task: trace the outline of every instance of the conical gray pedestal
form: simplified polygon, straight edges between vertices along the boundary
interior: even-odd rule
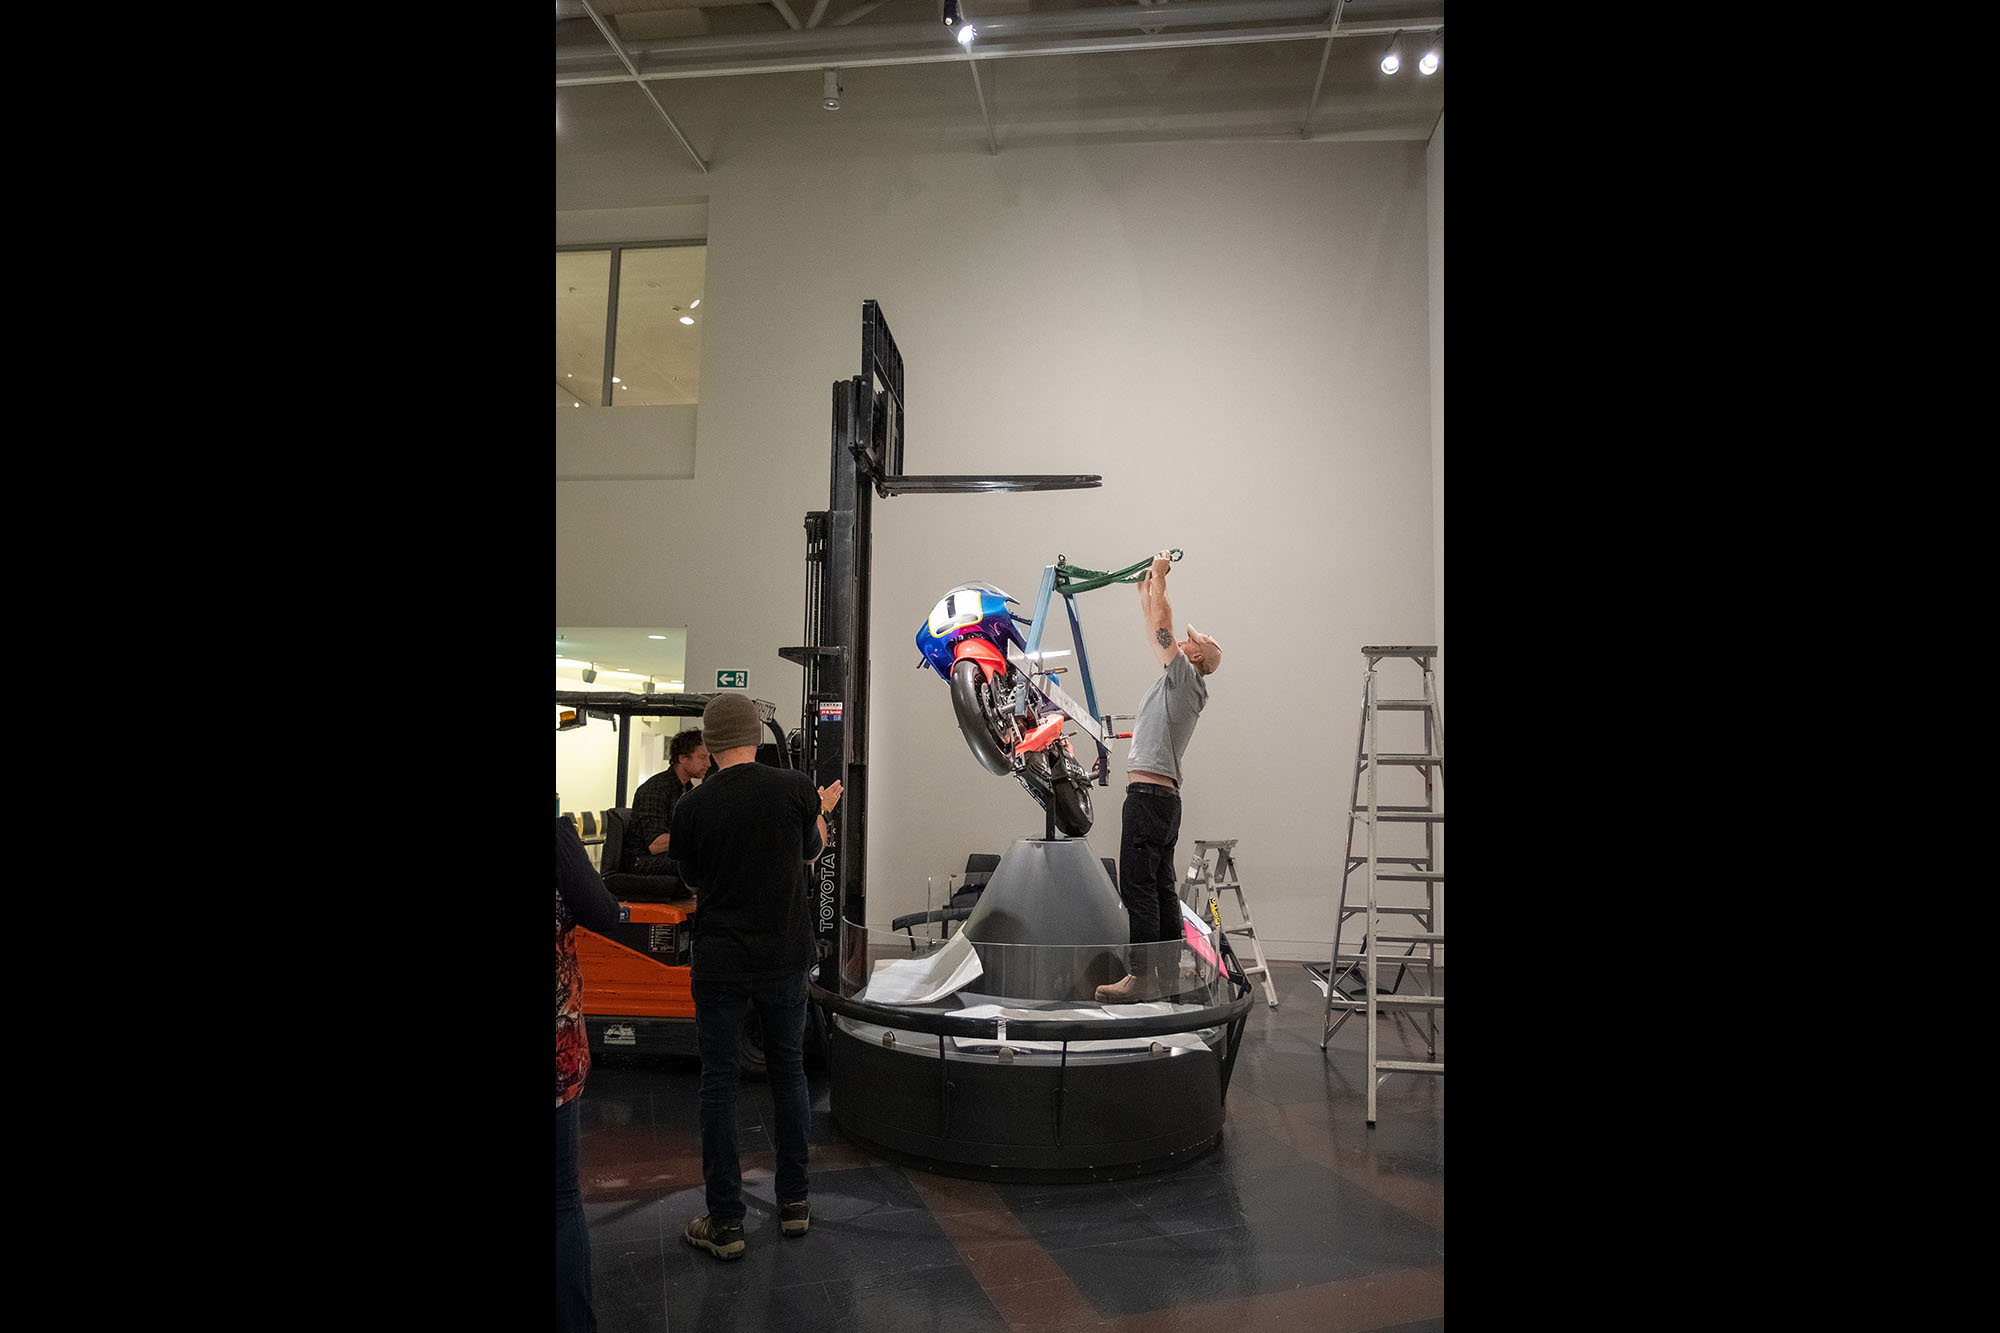
[[[1129,918],[1108,871],[1083,838],[1018,840],[1003,856],[962,930],[979,955],[984,975],[969,988],[994,997],[1093,1003],[1095,987],[1118,980],[1126,972],[1117,950],[1129,941]]]

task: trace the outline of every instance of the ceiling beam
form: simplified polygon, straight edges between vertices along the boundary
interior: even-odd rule
[[[583,8],[612,49],[630,77],[666,123],[673,134],[704,174],[708,172],[707,165],[693,148],[672,118],[646,85],[622,45],[605,20],[588,0],[581,0]]]
[[[980,111],[985,125],[989,152],[997,155],[998,151],[997,140],[994,133],[992,122],[983,93],[976,62],[968,60],[967,65],[971,73],[976,95],[978,99]]]
[[[1345,0],[1335,0],[1326,42],[1315,83],[1307,103],[1299,134],[1303,138],[1308,136],[1312,112],[1317,102],[1335,37],[1339,29]]]

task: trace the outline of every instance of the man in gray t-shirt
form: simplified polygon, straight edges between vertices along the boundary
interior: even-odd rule
[[[1135,945],[1181,938],[1182,930],[1174,856],[1181,816],[1182,758],[1207,700],[1206,678],[1219,668],[1222,653],[1213,639],[1189,626],[1186,640],[1175,641],[1165,582],[1172,561],[1168,552],[1161,551],[1137,584],[1148,645],[1162,670],[1140,705],[1133,728],[1121,833],[1118,886],[1130,923],[1130,940]],[[1138,966],[1120,982],[1095,988],[1100,1002],[1125,1003],[1155,999],[1176,991],[1177,952],[1161,949],[1152,968]]]

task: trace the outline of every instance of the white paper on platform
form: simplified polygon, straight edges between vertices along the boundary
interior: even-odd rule
[[[983,968],[970,940],[961,932],[940,949],[924,958],[895,959],[878,962],[867,986],[855,998],[873,1003],[893,1005],[918,1005],[934,1003],[964,987],[983,973]]]
[[[1178,1033],[1119,1039],[1073,1040],[1066,1044],[1072,1053],[1098,1051],[1147,1051],[1155,1042],[1164,1047],[1194,1050],[1207,1049],[1206,1043],[1192,1033]],[[1055,1041],[1021,1040],[1010,1037],[1003,1043],[996,1037],[969,1037],[955,1036],[953,1040],[958,1050],[998,1049],[1003,1045],[1012,1050],[1059,1052],[1065,1043]]]
[[[1009,1021],[1099,1021],[1173,1014],[1192,1007],[1162,1002],[1106,1005],[1068,1009],[1045,1009],[1011,1008],[994,1004],[964,1007],[954,1011],[953,1017],[990,1018],[1006,1017]]]
[[[1064,1010],[1015,1009],[997,1005],[970,1006],[954,1012],[955,1017],[995,1019],[1001,1017],[1014,1021],[1080,1021],[1149,1016],[1177,1012],[1177,1006],[1165,1003],[1135,1004]],[[1141,1037],[1076,1040],[1067,1043],[1069,1051],[1146,1050],[1155,1042],[1167,1048],[1206,1049],[1206,1043],[1190,1032]],[[1065,1044],[1059,1041],[1021,1040],[1010,1037],[1003,1043],[1010,1049],[1025,1051],[1060,1051]],[[1003,1044],[997,1036],[954,1036],[956,1049],[996,1049]]]

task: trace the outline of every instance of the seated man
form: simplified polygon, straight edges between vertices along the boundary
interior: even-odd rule
[[[670,743],[668,767],[641,784],[634,795],[631,821],[627,828],[620,871],[644,874],[678,874],[677,862],[668,853],[674,806],[710,769],[710,755],[699,729],[687,729],[676,734]]]

